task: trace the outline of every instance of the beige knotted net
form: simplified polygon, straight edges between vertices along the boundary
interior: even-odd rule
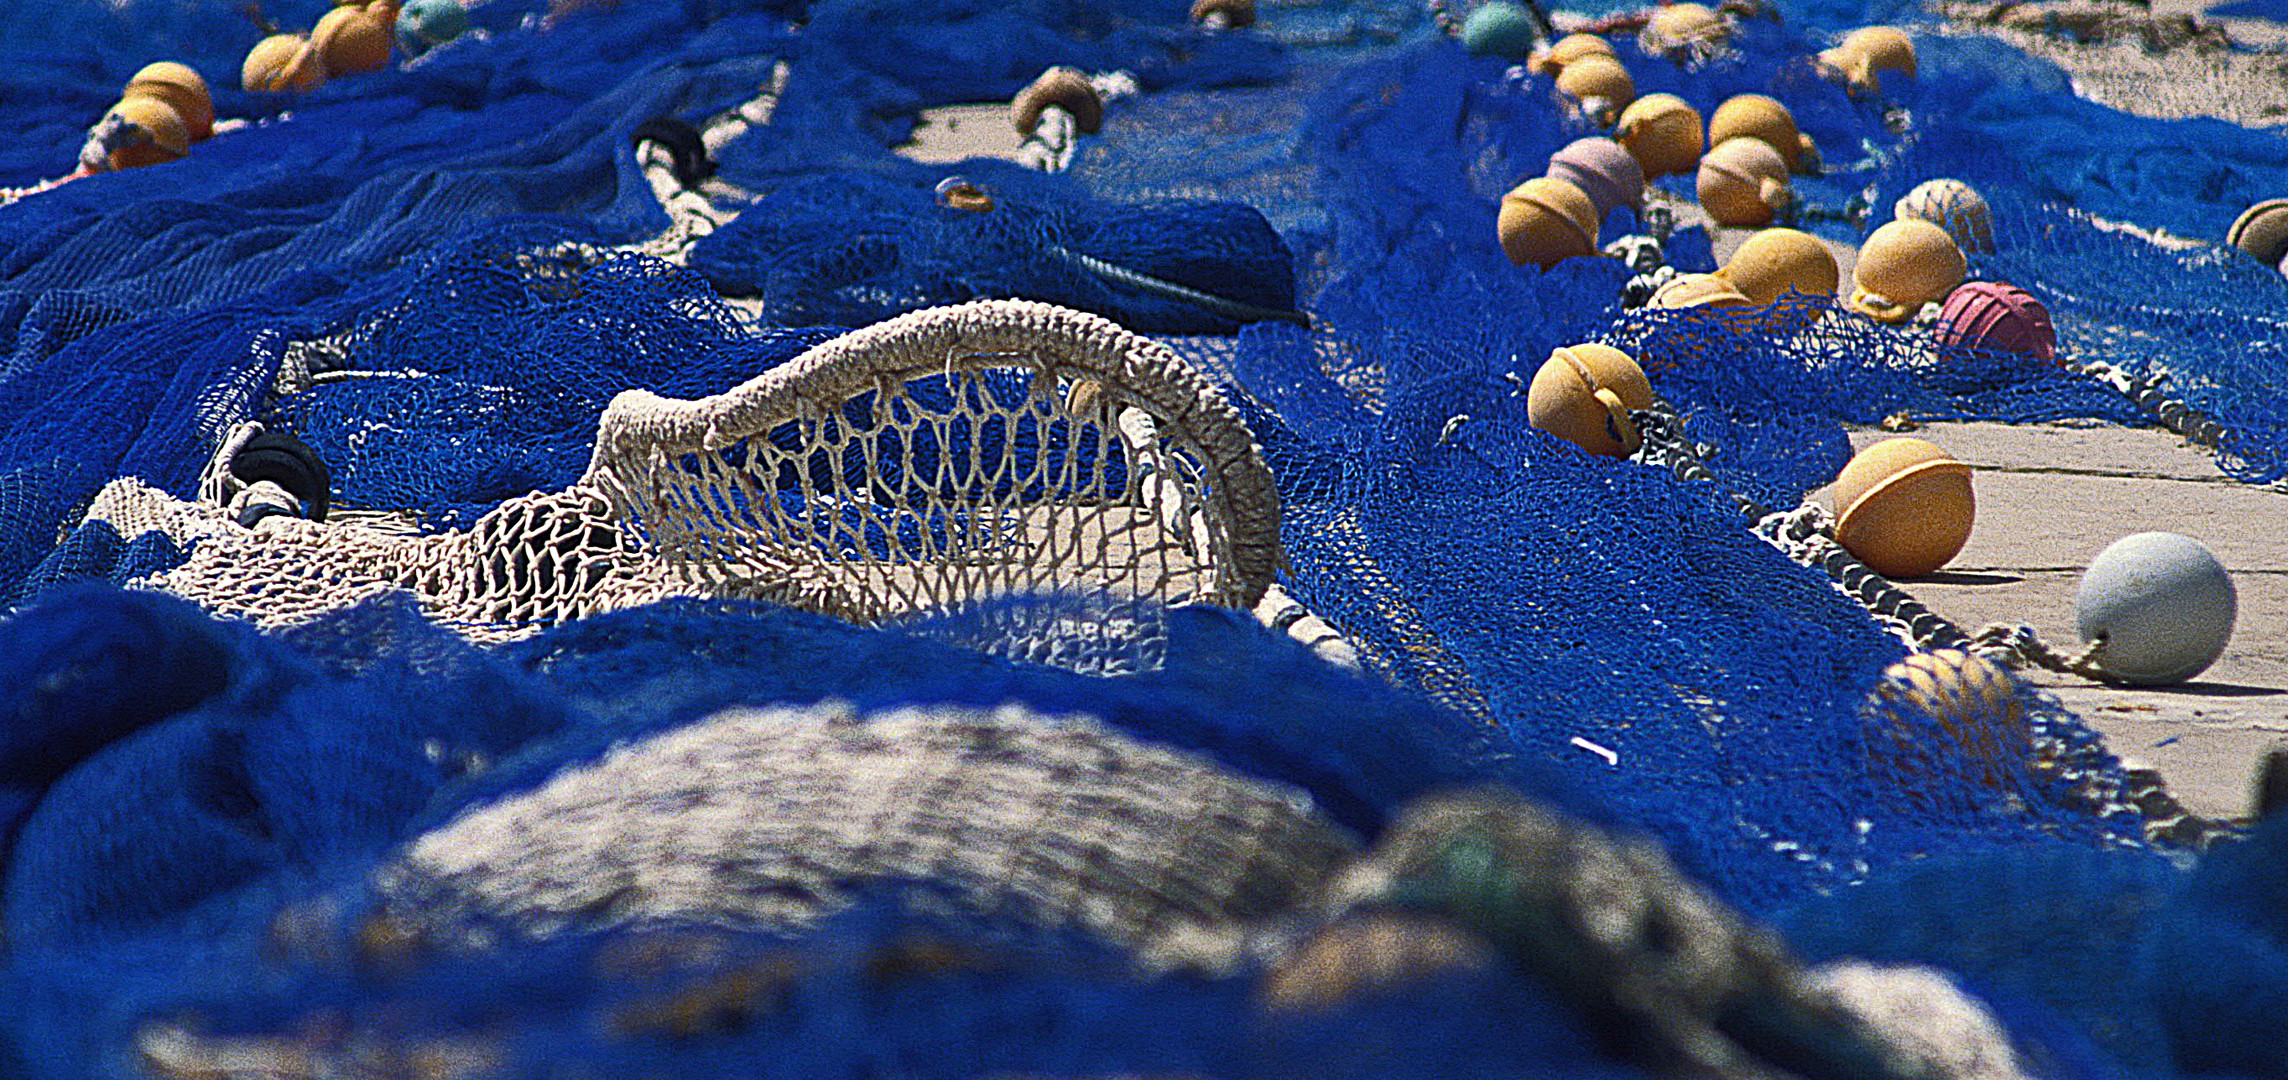
[[[423,934],[451,938],[457,925],[499,927],[541,938],[620,927],[706,926],[778,933],[801,932],[871,891],[901,883],[925,883],[922,906],[1012,915],[1044,925],[1077,927],[1134,947],[1171,932],[1205,933],[1298,908],[1352,858],[1355,843],[1298,789],[1233,773],[1203,755],[1151,745],[1088,716],[1045,717],[1025,707],[914,706],[876,712],[829,700],[814,705],[736,708],[614,748],[596,762],[562,769],[538,786],[471,809],[415,840],[375,874],[391,917]]]
[[[996,597],[1050,592],[1253,608],[1279,563],[1277,496],[1270,475],[1238,414],[1167,348],[1093,315],[1026,301],[985,301],[912,313],[833,339],[721,395],[690,402],[625,391],[603,413],[590,466],[571,488],[507,501],[466,530],[421,537],[350,515],[324,524],[274,515],[242,528],[221,505],[178,501],[128,478],[106,487],[88,513],[126,537],[159,530],[190,549],[187,563],[139,582],[267,627],[293,626],[391,588],[411,591],[431,617],[479,640],[510,640],[564,620],[680,595],[769,599],[860,623],[962,608]]]

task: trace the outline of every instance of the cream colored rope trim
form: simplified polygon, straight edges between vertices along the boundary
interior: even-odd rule
[[[604,412],[593,460],[578,484],[505,502],[465,531],[415,537],[350,521],[321,523],[276,515],[244,527],[211,498],[187,503],[127,479],[110,485],[86,515],[128,537],[160,531],[191,550],[186,564],[139,581],[268,628],[299,624],[391,588],[411,592],[430,616],[476,640],[513,639],[565,620],[681,595],[763,598],[862,623],[962,607],[1008,594],[1069,589],[1168,604],[1208,602],[1249,610],[1261,600],[1279,562],[1279,508],[1271,477],[1237,413],[1167,348],[1095,316],[1030,302],[989,301],[917,313],[837,338],[721,396],[686,402],[628,390]],[[925,405],[909,383],[940,378],[953,407]],[[880,423],[853,426],[845,416],[864,394]],[[916,441],[936,447],[935,471],[917,466]]]
[[[1036,302],[998,300],[916,312],[843,335],[719,396],[684,402],[633,389],[616,396],[602,417],[594,455],[581,483],[612,494],[624,514],[641,522],[654,543],[671,550],[677,545],[659,529],[683,515],[670,501],[670,480],[681,480],[681,456],[716,452],[805,417],[833,417],[848,399],[870,392],[892,399],[905,381],[940,375],[974,375],[992,368],[1028,369],[1039,385],[1092,384],[1107,417],[1132,407],[1151,417],[1162,442],[1196,457],[1210,494],[1196,509],[1210,533],[1207,555],[1217,561],[1213,602],[1250,610],[1261,598],[1280,560],[1278,499],[1272,478],[1239,414],[1169,349],[1100,317]]]

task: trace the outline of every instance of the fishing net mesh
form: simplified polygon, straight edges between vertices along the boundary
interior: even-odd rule
[[[561,773],[533,792],[487,806],[425,835],[376,879],[402,918],[447,933],[457,919],[481,919],[545,939],[584,927],[704,925],[782,932],[813,926],[871,879],[937,881],[966,892],[970,907],[1020,909],[1036,920],[1077,924],[1132,946],[1192,925],[1218,927],[1292,908],[1303,901],[1352,851],[1348,838],[1312,814],[1303,793],[1234,778],[1204,762],[1128,739],[1094,721],[1044,717],[1022,708],[910,710],[865,718],[845,704],[799,710],[734,710],[620,750],[592,766]],[[563,845],[535,845],[535,832],[556,832]],[[725,776],[746,776],[745,786],[725,787]]]
[[[1855,600],[1751,530],[1734,497],[1787,511],[1848,458],[1846,427],[1893,417],[2148,424],[2155,411],[2084,372],[2099,361],[2216,421],[2219,466],[2252,485],[2288,478],[2275,271],[2212,243],[2244,205],[2288,190],[2278,140],[2218,123],[2126,116],[2077,97],[2060,69],[1985,39],[1921,36],[1922,75],[1874,102],[1819,77],[1810,54],[1897,6],[1813,3],[1742,20],[1729,48],[1680,64],[1612,35],[1641,92],[1675,93],[1703,112],[1741,91],[1786,100],[1826,166],[1796,181],[1809,231],[1856,243],[1914,183],[1953,174],[1986,195],[1996,244],[1970,264],[2048,303],[2073,369],[1959,349],[1792,299],[1737,320],[1627,308],[1617,259],[1519,269],[1491,241],[1499,196],[1591,128],[1539,73],[1465,52],[1416,4],[1264,0],[1250,29],[1191,26],[1181,2],[553,4],[500,0],[470,9],[478,34],[296,98],[231,88],[260,27],[220,4],[21,4],[0,14],[1,184],[25,189],[64,172],[118,84],[152,59],[191,62],[237,126],[168,165],[78,179],[0,206],[0,589],[17,610],[0,632],[0,820],[6,839],[0,1071],[55,1076],[663,1071],[953,1075],[1644,1075],[1647,1061],[1579,1008],[1585,980],[1520,956],[1498,906],[1333,914],[1319,884],[1416,798],[1491,782],[1662,848],[1716,903],[1774,923],[1803,960],[1935,964],[1969,990],[2034,1075],[2279,1075],[2261,1007],[2284,986],[2281,929],[2259,901],[2283,864],[2277,829],[2195,855],[2077,717],[2018,682],[1935,696],[1883,676],[1909,649]],[[1552,348],[1585,340],[1628,347],[1706,456],[1714,483],[1584,455],[1529,425],[1522,387]],[[1055,176],[982,159],[923,165],[892,152],[936,107],[1000,101],[1057,63],[1135,80]],[[249,422],[307,445],[328,466],[334,514],[245,517],[202,482]],[[1284,594],[1344,637],[1367,671],[1337,670],[1237,609]],[[694,178],[640,128],[667,119],[699,131],[715,171]],[[1713,269],[1712,238],[1688,225],[1666,239],[1676,270]],[[939,202],[954,175],[992,197],[983,213]],[[1498,882],[1466,842],[1440,873]],[[323,5],[279,3],[266,16],[306,27]]]
[[[1277,498],[1244,424],[1171,354],[1105,320],[1036,303],[986,302],[922,312],[837,338],[717,397],[687,402],[626,390],[603,413],[588,470],[568,489],[506,500],[465,530],[419,537],[370,525],[285,518],[240,529],[226,507],[176,501],[131,478],[106,487],[82,524],[131,537],[157,532],[193,554],[149,583],[266,627],[292,626],[391,588],[413,592],[440,621],[492,640],[562,621],[684,594],[767,598],[862,623],[1027,593],[1100,592],[1122,601],[1254,606],[1276,562]]]

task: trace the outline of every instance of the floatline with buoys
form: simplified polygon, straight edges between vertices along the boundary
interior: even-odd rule
[[[2015,626],[1957,627],[1912,594],[1965,549],[1979,507],[1973,467],[1928,439],[1888,438],[1853,454],[1843,426],[1892,416],[2155,422],[2189,434],[2245,479],[2278,465],[2262,319],[2287,234],[2266,191],[2195,200],[2226,242],[2182,257],[2064,211],[1980,125],[2073,99],[1982,48],[1853,13],[1684,2],[1596,17],[1500,3],[686,3],[416,0],[229,13],[127,4],[83,23],[89,53],[9,158],[0,333],[0,597],[0,1067],[46,1076],[1199,1075],[1962,1077],[2271,1075],[2268,998],[2287,991],[2272,886],[2288,862],[2279,822],[2198,816],[2014,668],[2157,686],[2198,678],[2232,642],[2233,579],[2197,539],[2138,530],[2096,556],[2076,598],[2077,650]],[[892,149],[929,115],[989,124],[1007,155],[922,165]],[[2122,305],[2108,276],[2180,285]],[[1719,264],[1714,230],[1751,229]]]

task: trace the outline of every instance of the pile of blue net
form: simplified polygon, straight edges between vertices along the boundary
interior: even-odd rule
[[[2192,851],[2150,839],[2118,765],[2059,703],[2024,687],[1990,714],[2040,733],[2046,759],[1867,703],[1904,646],[1860,605],[1750,531],[1729,496],[1793,508],[1849,458],[1844,425],[1894,417],[2153,423],[2122,395],[2064,370],[1981,353],[1934,364],[1912,334],[1869,324],[1777,339],[1624,311],[1616,260],[1519,269],[1491,242],[1499,197],[1580,134],[1543,77],[1465,51],[1418,5],[1370,0],[1265,1],[1252,29],[1191,26],[1184,0],[748,0],[478,5],[475,36],[300,96],[239,92],[238,63],[264,29],[221,0],[28,0],[0,11],[0,188],[61,176],[121,83],[154,59],[189,62],[215,87],[218,116],[252,121],[167,165],[92,176],[0,206],[0,765],[0,1076],[1662,1076],[1644,1036],[1582,1006],[1577,973],[1521,960],[1487,911],[1416,905],[1497,944],[1495,963],[1427,965],[1369,955],[1348,987],[1306,1009],[1284,1003],[1333,901],[1239,896],[1241,947],[1131,938],[976,897],[994,885],[959,873],[745,882],[746,900],[817,914],[797,930],[639,918],[607,903],[558,925],[423,926],[395,906],[408,851],[471,816],[513,814],[588,771],[701,734],[728,709],[848,705],[862,717],[1004,708],[1087,721],[1104,747],[1176,751],[1186,776],[1283,793],[1293,812],[1360,853],[1427,795],[1499,788],[1600,829],[1653,838],[1684,876],[1815,964],[1848,958],[1939,968],[2006,1030],[2020,1073],[2040,1077],[2288,1077],[2278,1018],[2288,1013],[2288,822]],[[337,507],[396,512],[431,534],[581,476],[604,404],[629,387],[687,399],[723,391],[847,330],[928,306],[1014,296],[1089,310],[1171,343],[1241,409],[1279,484],[1286,589],[1358,647],[1365,671],[1339,669],[1241,611],[1153,611],[1147,638],[1102,637],[1078,672],[1011,660],[977,613],[868,629],[761,603],[681,600],[589,618],[482,650],[388,596],[270,635],[130,583],[185,561],[177,542],[82,519],[99,488],[126,476],[187,500],[227,432],[254,419],[323,457]],[[2280,274],[2225,249],[2165,250],[2109,224],[2217,238],[2243,206],[2288,192],[2288,151],[2271,132],[2128,117],[2075,98],[2061,71],[1990,41],[1918,36],[1923,74],[1884,103],[1853,99],[1809,64],[1837,30],[1912,12],[1831,1],[1746,20],[1736,53],[1690,69],[1616,43],[1643,93],[1674,92],[1701,110],[1750,90],[1787,100],[1829,167],[1800,186],[1821,232],[1855,242],[1921,179],[1959,176],[1994,205],[1997,245],[1971,268],[2043,298],[2069,346],[2165,386],[2225,429],[2219,465],[2247,484],[2288,481],[2288,361]],[[1615,337],[1625,322],[1653,356],[1651,381],[1712,455],[1717,485],[1587,456],[1527,424],[1523,385],[1554,346]],[[1060,175],[984,160],[925,166],[895,153],[929,107],[1005,100],[1050,64],[1131,73],[1138,87]],[[669,227],[632,151],[635,132],[662,117],[697,125],[752,98],[782,62],[791,75],[773,118],[714,156],[741,212],[674,262],[614,251]],[[1099,262],[1207,293],[1291,320],[1241,318],[1089,269]],[[949,212],[933,192],[956,173],[994,195],[992,214]],[[1679,270],[1713,269],[1708,238],[1686,228],[1667,245]],[[1811,1057],[1763,1063],[1778,1075],[1861,1076]],[[325,5],[295,0],[261,14],[308,27]],[[612,824],[539,821],[610,847]],[[1074,877],[1074,909],[1126,879]]]

